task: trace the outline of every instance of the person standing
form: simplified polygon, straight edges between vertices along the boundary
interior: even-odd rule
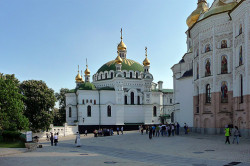
[[[171,125],[172,136],[174,136],[175,128],[174,124]]]
[[[235,126],[234,132],[234,136],[233,143],[233,145],[235,140],[236,140],[238,145],[239,143],[240,132],[237,126]]]
[[[176,134],[179,135],[179,130],[180,126],[178,122],[177,121],[176,130]]]
[[[52,132],[50,137],[51,145],[52,146],[53,146],[54,138],[53,134]]]
[[[186,123],[184,123],[184,126],[185,134],[188,134],[187,129],[188,131],[188,127]]]
[[[158,136],[159,138],[160,132],[160,128],[157,124],[156,129],[156,136]]]
[[[76,147],[81,147],[80,136],[79,132],[76,133],[76,137],[75,141]]]
[[[123,125],[121,128],[121,133],[123,136]]]
[[[142,125],[141,128],[141,135],[143,135],[143,130],[144,130]]]
[[[58,134],[56,132],[54,135],[54,145],[57,146],[58,140]]]
[[[229,141],[230,134],[230,130],[227,124],[225,127],[225,131],[224,129],[226,139],[225,144],[227,143],[230,144],[230,139]]]
[[[155,133],[156,127],[154,124],[152,127],[153,133],[153,137],[155,137]]]
[[[153,131],[151,125],[149,128],[148,126],[149,132],[149,139],[153,139],[152,138]]]
[[[87,136],[87,132],[88,133],[86,128],[85,132],[85,136]]]

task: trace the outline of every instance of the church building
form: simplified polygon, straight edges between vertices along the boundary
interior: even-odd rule
[[[195,131],[203,133],[214,134],[223,133],[226,125],[234,126],[238,126],[243,135],[250,135],[250,0],[214,0],[210,8],[205,0],[198,0],[197,7],[187,19],[188,30],[186,31],[187,39],[187,52],[177,65],[176,63],[172,68],[174,80],[175,112],[181,112],[181,114],[187,114],[192,115],[193,126]],[[187,92],[184,98],[179,92],[180,88]],[[188,86],[183,87],[184,83]],[[193,98],[190,100],[185,98]]]
[[[117,48],[118,55],[113,57],[114,59],[106,63],[99,68],[96,73],[92,75],[92,82],[90,82],[90,71],[87,64],[84,74],[85,79],[80,75],[78,67],[78,73],[75,79],[76,87],[66,94],[66,122],[70,125],[75,124],[79,126],[79,130],[81,133],[85,129],[91,130],[101,128],[114,128],[117,126],[124,126],[124,129],[138,129],[138,125],[150,125],[171,122],[171,114],[173,110],[173,89],[163,89],[163,82],[159,81],[157,84],[153,82],[153,76],[150,70],[150,62],[147,56],[147,47],[145,50],[145,58],[142,64],[127,58],[127,48],[123,40],[121,30],[121,40]]]

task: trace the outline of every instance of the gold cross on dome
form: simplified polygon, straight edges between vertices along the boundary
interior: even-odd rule
[[[147,57],[147,47],[145,47],[145,54]]]
[[[123,39],[122,34],[122,27],[120,33],[121,31],[121,41]]]

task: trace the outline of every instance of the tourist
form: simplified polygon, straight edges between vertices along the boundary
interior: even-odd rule
[[[86,129],[85,131],[85,136],[87,136],[87,132],[88,133]]]
[[[230,144],[230,139],[229,141],[230,134],[230,130],[227,124],[225,127],[225,131],[224,129],[226,139],[225,144],[227,143]]]
[[[52,146],[53,146],[54,138],[53,134],[52,132],[50,137],[51,145]]]
[[[146,126],[146,134],[148,134],[149,126]]]
[[[162,125],[161,130],[161,134],[162,136],[166,136],[166,125]]]
[[[153,139],[152,138],[153,131],[151,125],[149,128],[148,126],[149,132],[149,139]]]
[[[121,128],[121,133],[123,136],[123,125]]]
[[[176,130],[176,134],[179,135],[179,130],[180,126],[178,122],[177,121]]]
[[[185,134],[188,134],[188,126],[185,122],[184,125]]]
[[[140,128],[141,128],[141,135],[143,135],[143,129],[144,131],[142,124]]]
[[[75,141],[76,147],[81,147],[80,136],[79,132],[76,133],[76,137]]]
[[[153,137],[155,137],[155,132],[156,126],[154,124],[152,127],[153,133]]]
[[[50,134],[46,133],[46,140],[49,141],[49,135]]]
[[[120,130],[118,126],[117,128],[117,135],[119,135],[119,130]]]
[[[55,146],[57,146],[58,140],[58,134],[56,132],[54,135],[54,142]]]
[[[172,136],[174,136],[175,128],[174,124],[171,125]]]
[[[234,134],[233,145],[235,140],[236,140],[238,145],[239,143],[239,138],[241,135],[239,130],[237,126],[236,125],[234,130]]]
[[[160,132],[160,127],[158,126],[156,126],[156,136],[158,136],[159,138]]]

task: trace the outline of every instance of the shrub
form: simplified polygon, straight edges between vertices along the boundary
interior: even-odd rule
[[[3,141],[6,142],[14,142],[20,140],[20,135],[22,134],[16,131],[3,131],[2,133]]]

